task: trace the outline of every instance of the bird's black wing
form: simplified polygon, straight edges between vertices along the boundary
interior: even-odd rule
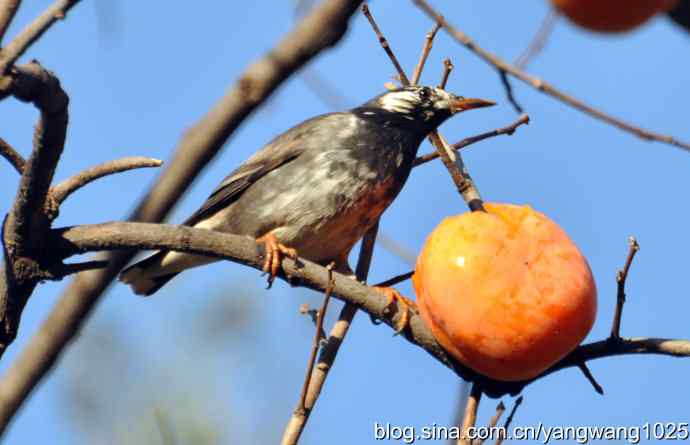
[[[305,140],[316,128],[319,124],[319,120],[325,117],[321,116],[306,121],[280,135],[251,157],[243,164],[227,176],[213,192],[201,207],[182,224],[190,226],[230,204],[239,198],[243,192],[251,185],[266,174],[297,158],[304,152],[306,147]]]

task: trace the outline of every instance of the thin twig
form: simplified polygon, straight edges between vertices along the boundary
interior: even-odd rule
[[[639,245],[635,237],[631,236],[629,239],[629,248],[627,257],[623,269],[618,271],[616,276],[617,288],[617,297],[615,310],[610,337],[610,339],[616,341],[621,339],[620,334],[620,329],[624,303],[626,299],[625,286],[629,270],[636,254],[639,250]]]
[[[324,78],[313,68],[309,69],[305,69],[300,73],[299,77],[303,80],[306,85],[317,97],[323,103],[335,111],[349,108],[348,100],[331,84]]]
[[[323,347],[316,366],[313,371],[304,402],[293,413],[285,428],[280,445],[293,445],[297,444],[311,413],[336,358],[339,350],[347,334],[358,309],[356,305],[350,302],[346,302]],[[356,271],[356,279],[363,283],[367,280],[378,230],[378,221],[365,235],[362,241]]]
[[[551,35],[555,25],[560,15],[554,7],[550,8],[539,27],[539,28],[526,50],[518,57],[514,63],[515,67],[519,69],[524,69],[530,61],[542,51]]]
[[[462,431],[462,426],[466,407],[472,385],[472,382],[460,379],[458,383],[458,395],[457,400],[452,418],[451,424],[453,427],[458,429],[458,434],[449,434],[448,436],[447,445],[457,445],[457,442],[460,438],[460,434]]]
[[[603,395],[604,393],[603,387],[598,383],[586,363],[583,362],[578,364],[578,367],[585,377],[590,383],[594,389],[598,394]]]
[[[306,402],[307,394],[313,371],[314,365],[322,338],[323,326],[323,322],[328,306],[333,288],[333,280],[332,273],[334,265],[336,264],[332,263],[327,267],[329,274],[329,282],[325,291],[321,309],[317,312],[315,333],[310,353],[305,379],[300,397],[300,401],[297,409],[301,411],[303,415],[307,409]]]
[[[87,169],[65,180],[50,189],[53,198],[57,204],[61,203],[74,192],[95,180],[105,176],[130,170],[140,168],[157,167],[163,164],[163,161],[152,158],[136,156],[132,156],[106,162]]]
[[[482,140],[502,135],[512,135],[519,126],[528,124],[531,120],[527,114],[521,114],[517,120],[508,126],[466,138],[452,145],[454,151],[458,151],[466,147]],[[413,168],[438,158],[440,154],[437,151],[417,157],[414,161]]]
[[[101,269],[108,266],[108,262],[101,260],[91,260],[88,261],[73,263],[58,264],[50,267],[46,276],[46,279],[59,280],[66,276],[90,270]]]
[[[397,257],[409,266],[414,267],[417,255],[408,247],[399,242],[391,236],[382,231],[377,238],[377,244],[387,251],[391,254]]]
[[[517,101],[514,95],[513,91],[512,86],[507,76],[506,71],[502,70],[498,70],[500,78],[508,99],[511,104],[517,113],[522,113],[525,111],[522,107]]]
[[[491,418],[488,424],[488,431],[493,431],[498,423],[498,422],[505,411],[505,406],[501,400],[497,405],[495,413]],[[473,441],[473,445],[481,445],[487,440],[478,438]]]
[[[417,85],[419,81],[426,62],[433,45],[433,41],[437,33],[440,28],[440,24],[436,23],[433,28],[433,29],[428,32],[425,38],[425,42],[417,64],[413,72],[412,78],[410,82],[413,85]]]
[[[454,66],[450,58],[446,58],[443,62],[444,68],[441,79],[441,81],[438,86],[438,88],[443,89],[445,89],[450,75],[452,71],[454,68]]]
[[[460,438],[458,440],[458,445],[471,445],[472,441],[468,435],[469,429],[474,427],[476,423],[477,413],[482,394],[481,386],[477,383],[473,383],[470,394],[466,404],[461,430]]]
[[[2,156],[14,167],[17,172],[21,175],[24,169],[26,162],[22,156],[8,143],[4,139],[0,138],[0,155]]]
[[[366,3],[364,3],[361,8],[363,13],[369,22],[375,33],[381,46],[388,56],[395,68],[399,79],[403,86],[408,86],[411,84],[408,78],[397,59],[388,42],[381,32],[368,7]]]
[[[319,310],[315,309],[311,309],[305,302],[299,308],[299,313],[304,315],[308,315],[315,327],[317,325]],[[320,334],[320,339],[323,340],[326,336],[325,332],[322,328]]]
[[[3,48],[2,52],[0,52],[0,77],[7,73],[7,69],[46,31],[58,20],[63,19],[68,11],[80,1],[78,0],[57,0],[42,13]]]
[[[410,271],[403,274],[398,275],[386,280],[374,285],[374,287],[390,287],[394,285],[405,281],[409,279],[414,275],[415,271]]]
[[[10,25],[21,3],[21,0],[0,0],[0,47],[2,47],[2,42],[6,32]]]
[[[501,445],[506,438],[507,431],[512,423],[518,407],[522,404],[523,400],[523,396],[519,396],[515,401],[512,408],[510,413],[503,426],[502,431],[503,434],[499,434],[499,436],[495,442],[495,445]]]
[[[690,143],[678,140],[671,136],[664,135],[640,128],[600,111],[565,93],[543,80],[527,73],[506,62],[493,54],[485,50],[461,31],[451,24],[425,0],[412,0],[419,7],[434,21],[440,23],[452,38],[500,71],[504,71],[514,77],[528,84],[534,88],[587,114],[647,141],[655,141],[665,143],[690,152]]]

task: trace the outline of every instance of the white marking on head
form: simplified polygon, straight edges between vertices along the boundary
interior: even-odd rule
[[[380,97],[379,102],[382,108],[388,111],[396,113],[406,113],[412,111],[420,102],[419,95],[414,91],[400,90],[387,93]]]

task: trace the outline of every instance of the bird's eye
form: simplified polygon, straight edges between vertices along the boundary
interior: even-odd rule
[[[426,98],[430,97],[431,93],[429,89],[425,87],[421,89],[419,93],[421,98],[427,99]]]

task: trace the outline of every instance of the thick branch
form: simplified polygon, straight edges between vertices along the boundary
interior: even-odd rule
[[[6,74],[8,69],[36,40],[42,36],[45,31],[56,21],[64,18],[68,10],[80,1],[78,0],[57,0],[23,30],[9,43],[3,48],[0,54],[0,76]]]
[[[2,47],[2,41],[6,32],[10,25],[20,5],[21,0],[0,0],[0,47]]]
[[[4,139],[0,138],[0,155],[6,159],[15,169],[21,176],[26,162],[22,156],[8,143]]]
[[[56,77],[44,69],[36,61],[27,65],[14,67],[8,92],[20,100],[33,103],[42,114],[35,130],[32,155],[24,165],[15,201],[3,227],[2,236],[4,249],[5,265],[0,277],[0,356],[15,338],[22,310],[40,278],[35,275],[40,269],[40,252],[44,247],[45,236],[49,228],[53,208],[46,205],[48,191],[56,167],[64,146],[68,117],[67,107],[69,100]]]
[[[548,95],[598,119],[645,140],[661,142],[678,147],[690,152],[690,143],[680,141],[671,136],[663,135],[637,127],[596,109],[577,99],[568,95],[545,81],[529,74],[508,63],[479,46],[467,35],[452,25],[438,12],[430,6],[426,0],[413,0],[431,19],[441,24],[451,37],[501,72],[504,72],[526,83],[536,89]]]
[[[263,263],[263,253],[252,238],[187,227],[158,224],[115,222],[103,224],[80,226],[52,231],[47,248],[59,258],[88,251],[120,249],[168,249],[223,258],[261,270]],[[409,321],[409,328],[403,333],[407,340],[423,349],[464,378],[481,382],[484,393],[494,397],[508,393],[517,394],[524,386],[550,373],[594,359],[625,354],[656,354],[683,357],[690,357],[690,341],[641,338],[612,342],[606,340],[581,346],[561,361],[535,379],[521,382],[501,382],[485,379],[456,362],[442,349],[420,317],[412,311]],[[13,363],[0,383],[0,432],[4,430],[13,415],[37,383],[54,362],[63,346],[81,326],[71,298],[60,301],[21,356]],[[403,311],[395,310],[389,319],[387,299],[375,290],[341,274],[333,273],[333,295],[394,327]],[[320,291],[328,287],[329,273],[325,268],[303,260],[293,261],[285,258],[283,267],[291,282]]]
[[[263,264],[263,254],[252,239],[241,236],[175,225],[119,222],[79,226],[53,231],[49,245],[50,249],[61,257],[88,251],[120,249],[167,249],[224,258],[260,270]],[[639,338],[635,339],[623,339],[619,342],[601,341],[581,346],[557,364],[543,373],[540,377],[564,368],[576,366],[582,362],[610,356],[626,354],[656,354],[683,357],[690,357],[690,341],[680,340]],[[333,296],[352,304],[394,328],[402,311],[392,311],[393,316],[387,316],[387,300],[382,294],[346,276],[333,272]],[[426,325],[415,312],[410,312],[410,327],[405,333],[405,337],[411,342],[423,348],[437,359],[460,374],[475,380],[479,376],[464,368],[447,355],[435,340]],[[286,275],[281,276],[296,284],[322,292],[328,287],[328,272],[325,268],[301,259],[296,262],[285,258],[283,265]],[[480,379],[485,393],[494,395],[502,391],[514,393],[533,380],[521,382],[504,383]]]
[[[51,195],[57,205],[61,204],[67,197],[80,188],[95,180],[105,176],[130,170],[140,168],[157,167],[163,164],[163,161],[152,158],[136,156],[132,156],[106,162],[87,169],[69,178],[58,184],[51,189]]]
[[[48,227],[45,217],[45,202],[54,172],[64,147],[68,118],[67,108],[69,100],[56,77],[36,62],[16,67],[9,92],[20,100],[33,103],[42,113],[35,130],[33,151],[25,166],[13,208],[10,214],[5,232],[5,242],[11,256],[24,255],[30,238],[34,247],[41,244],[41,231],[45,231]]]

